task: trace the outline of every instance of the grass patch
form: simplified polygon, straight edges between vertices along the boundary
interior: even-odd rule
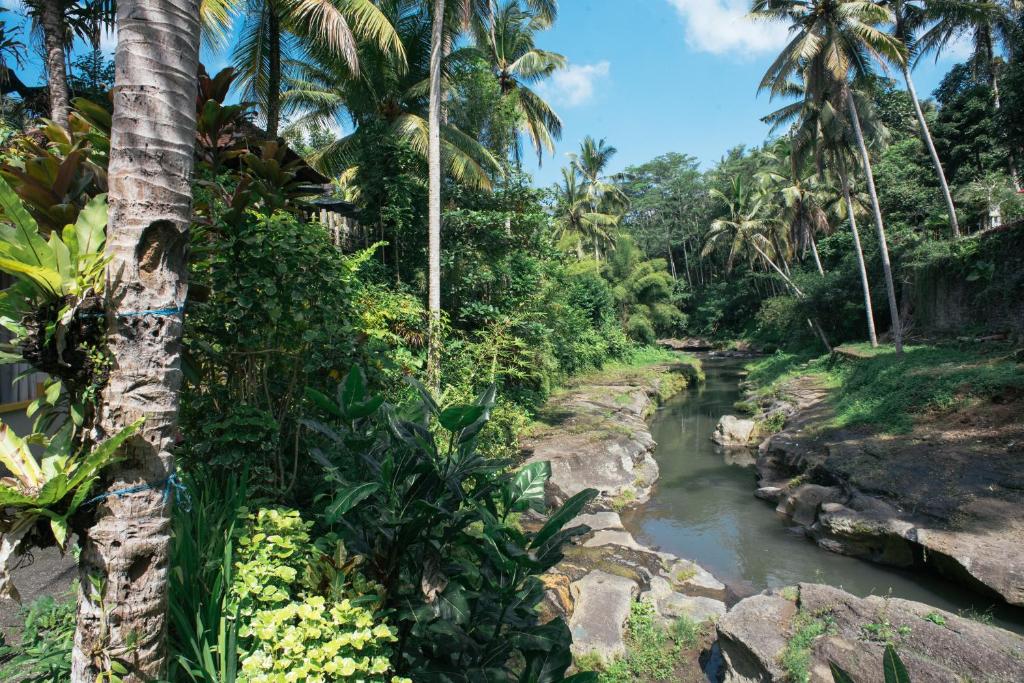
[[[795,683],[805,683],[810,680],[809,671],[812,644],[816,638],[828,634],[832,627],[832,621],[829,615],[816,616],[801,610],[794,618],[792,624],[794,631],[780,657],[779,661],[786,674],[786,680]]]
[[[621,512],[633,502],[637,499],[636,492],[631,488],[625,488],[611,501],[612,508],[617,512]]]
[[[697,647],[705,633],[706,625],[685,617],[678,619],[665,629],[655,622],[655,608],[649,601],[638,601],[633,604],[627,626],[627,653],[625,657],[606,663],[597,652],[578,658],[577,665],[580,670],[598,672],[599,683],[621,683],[674,681],[679,660],[684,651]]]
[[[832,426],[841,427],[869,424],[886,433],[905,433],[912,428],[915,417],[928,412],[944,413],[966,407],[975,402],[1003,396],[1017,396],[1024,393],[1024,367],[999,351],[979,352],[972,347],[942,346],[906,346],[903,358],[898,358],[891,347],[872,348],[866,344],[850,347],[856,352],[856,358],[822,356],[812,360],[798,354],[779,353],[747,365],[751,377],[761,395],[777,395],[788,380],[801,375],[814,376],[833,391],[835,414]]]

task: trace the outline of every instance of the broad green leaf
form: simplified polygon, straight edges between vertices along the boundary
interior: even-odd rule
[[[521,468],[509,484],[509,490],[508,502],[510,511],[523,511],[530,508],[542,513],[545,508],[545,484],[550,477],[551,471],[550,462],[542,461],[529,464]]]
[[[64,548],[68,533],[68,529],[67,520],[63,518],[51,518],[50,522],[50,526],[58,545],[62,548]]]
[[[0,269],[10,274],[30,282],[47,295],[55,298],[59,297],[62,289],[62,281],[59,273],[52,268],[34,265],[7,258],[0,258]]]
[[[99,194],[92,198],[88,204],[81,210],[75,225],[75,232],[77,239],[78,254],[79,258],[89,254],[101,253],[104,244],[108,217],[107,194]]]
[[[326,512],[329,523],[332,523],[344,515],[365,499],[380,489],[380,484],[373,482],[369,482],[341,490],[327,507]]]
[[[342,412],[337,404],[324,394],[310,387],[306,387],[305,392],[306,397],[318,407],[322,410],[336,417],[342,417]]]
[[[23,440],[19,437],[5,424],[0,424],[0,461],[26,488],[37,489],[44,483],[44,478],[41,468]]]
[[[95,447],[75,470],[71,477],[69,488],[75,488],[92,476],[101,468],[113,461],[117,451],[123,443],[135,434],[144,422],[144,418],[141,418],[134,423],[123,429],[115,435]]]
[[[531,550],[538,548],[556,534],[569,522],[577,517],[586,505],[598,495],[598,491],[594,489],[585,489],[569,499],[556,511],[551,516],[534,538],[530,545]]]
[[[351,408],[364,400],[366,392],[366,384],[365,377],[362,370],[359,366],[353,366],[346,376],[343,382],[339,387],[338,395],[339,403],[345,413],[348,414]]]
[[[895,648],[892,643],[887,643],[883,659],[883,668],[885,683],[911,683],[909,675]]]
[[[51,232],[48,242],[50,248],[54,255],[57,272],[62,280],[61,289],[61,294],[65,293],[66,289],[63,285],[69,281],[74,282],[75,273],[72,267],[72,256],[67,246],[57,235],[56,232]]]
[[[378,396],[361,403],[356,404],[348,408],[348,417],[353,420],[365,418],[376,412],[383,404],[385,398]]]
[[[449,431],[455,432],[465,428],[472,424],[484,414],[485,410],[485,406],[473,405],[463,405],[461,406],[453,406],[442,411],[438,417],[440,424]]]
[[[4,178],[0,176],[0,210],[4,216],[13,226],[0,228],[0,239],[12,247],[10,255],[22,261],[26,264],[43,268],[54,269],[55,263],[46,243],[40,235],[38,225],[24,206],[21,198],[17,195]]]
[[[834,662],[829,661],[829,665],[834,683],[855,683],[851,676]]]

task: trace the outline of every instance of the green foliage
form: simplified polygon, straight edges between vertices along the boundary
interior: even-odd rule
[[[63,683],[71,678],[71,658],[76,622],[76,602],[73,596],[60,599],[45,595],[31,603],[24,611],[24,620],[20,643],[16,646],[7,646],[0,635],[0,680],[21,683]]]
[[[649,601],[641,600],[633,603],[627,625],[627,656],[608,663],[603,662],[599,652],[582,656],[578,663],[581,670],[599,671],[598,683],[630,683],[636,681],[672,681],[683,650],[693,649],[699,644],[706,631],[706,626],[685,617],[679,618],[666,627],[657,623],[655,608]]]
[[[586,531],[586,527],[563,528],[597,492],[587,489],[550,514],[547,523],[537,531],[523,532],[515,525],[514,512],[543,508],[543,483],[550,472],[539,465],[514,474],[508,470],[509,463],[484,457],[476,448],[494,407],[495,389],[486,390],[472,403],[441,408],[424,388],[412,383],[421,400],[408,411],[401,411],[369,395],[362,373],[356,370],[339,386],[336,400],[315,392],[310,394],[324,419],[304,423],[323,437],[323,446],[310,454],[323,467],[326,481],[318,497],[325,519],[365,561],[368,578],[380,584],[385,608],[391,612],[398,631],[399,672],[417,676],[430,671],[430,680],[451,681],[477,677],[491,681],[559,681],[570,664],[570,633],[562,619],[541,626],[536,610],[544,591],[537,576],[562,559],[561,545]]]
[[[885,683],[911,683],[910,675],[892,643],[887,643],[883,655],[883,679]],[[834,662],[829,662],[830,668],[834,683],[856,683],[851,676]]]
[[[796,683],[805,683],[810,680],[811,645],[817,638],[828,633],[831,628],[831,621],[828,615],[816,616],[801,610],[793,619],[791,627],[793,632],[788,641],[780,657],[780,664],[785,672],[787,680]]]
[[[629,236],[620,235],[616,241],[616,249],[609,254],[608,261],[602,272],[612,285],[614,295],[621,319],[629,336],[640,344],[651,344],[660,336],[672,336],[679,333],[686,319],[673,302],[675,295],[675,284],[664,259],[645,260],[642,253],[635,245]]]
[[[37,462],[36,457],[29,449],[29,442],[19,437],[6,425],[0,423],[0,462],[13,476],[0,478],[0,596],[17,598],[18,594],[11,581],[10,572],[17,553],[31,545],[44,547],[55,543],[64,550],[68,538],[71,518],[86,501],[102,470],[113,462],[121,445],[137,432],[144,420],[140,419],[95,447],[78,449],[72,442],[72,425],[66,424],[52,437],[37,433],[30,437],[33,443],[41,443],[45,448],[42,459]]]

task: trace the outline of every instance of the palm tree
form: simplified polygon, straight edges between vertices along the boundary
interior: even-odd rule
[[[222,7],[219,14],[234,15],[244,2],[245,15],[233,56],[243,100],[256,103],[264,120],[267,138],[277,138],[281,113],[282,86],[301,54],[313,50],[326,51],[345,62],[357,77],[359,72],[359,44],[365,41],[402,55],[402,45],[394,28],[385,15],[372,0],[213,0]]]
[[[724,203],[726,208],[725,215],[713,221],[701,255],[707,257],[723,242],[728,244],[726,271],[731,272],[737,259],[743,256],[748,249],[752,249],[761,262],[781,277],[797,298],[802,300],[807,297],[786,271],[775,261],[785,256],[780,252],[778,235],[774,233],[779,228],[779,222],[764,215],[763,194],[745,182],[742,175],[735,175],[730,178],[728,194],[714,187],[710,191],[711,197]],[[807,319],[808,324],[819,337],[830,352],[831,346],[824,331],[816,320]],[[758,259],[751,258],[752,263]]]
[[[931,52],[938,54],[952,42],[967,34],[971,36],[973,47],[970,63],[976,78],[985,75],[992,90],[995,109],[1001,109],[1000,84],[999,78],[1000,62],[997,46],[999,42],[1008,47],[1013,45],[1012,37],[1019,29],[1015,24],[1013,3],[1002,0],[928,0],[926,18],[934,24],[919,38],[919,48],[921,55]],[[1010,149],[1008,164],[1011,178],[1017,191],[1021,190],[1014,152]]]
[[[109,376],[103,397],[98,431],[111,435],[144,416],[145,424],[123,453],[124,458],[108,470],[107,496],[96,504],[96,521],[82,540],[78,621],[72,664],[72,683],[95,683],[118,671],[120,680],[130,683],[163,679],[166,667],[167,578],[169,565],[171,491],[175,469],[173,450],[182,375],[180,364],[182,321],[180,310],[186,295],[188,231],[191,218],[191,175],[196,128],[196,99],[200,33],[198,6],[196,0],[120,0],[118,11],[117,75],[111,132],[109,174],[110,219],[107,237],[109,301],[114,310],[108,318]],[[156,311],[151,315],[117,315],[118,313]]]
[[[792,153],[798,164],[803,164],[806,158],[812,157],[818,178],[824,179],[828,168],[833,168],[839,180],[841,199],[835,209],[836,215],[848,221],[854,242],[854,249],[862,286],[869,340],[874,348],[878,344],[870,286],[856,217],[858,210],[851,187],[848,159],[857,157],[851,126],[839,112],[843,105],[836,105],[827,92],[817,99],[808,96],[802,83],[791,83],[787,92],[798,99],[766,117],[764,121],[772,124],[772,133],[784,124],[794,123],[791,133]],[[883,138],[885,131],[873,126],[869,131],[873,138]],[[869,116],[868,123],[874,123],[875,119]]]
[[[430,386],[438,390],[440,380],[441,282],[440,258],[441,242],[441,145],[440,138],[442,107],[442,61],[444,48],[445,0],[433,0],[429,84],[428,187],[428,306],[429,322],[427,375]]]
[[[808,173],[803,171],[800,158],[790,139],[781,140],[772,151],[766,153],[767,166],[758,174],[758,179],[767,189],[777,195],[779,204],[783,207],[782,220],[789,228],[788,241],[795,251],[811,251],[815,265],[821,276],[825,275],[818,251],[815,234],[829,232],[829,221],[819,199],[820,189],[815,181],[819,178],[813,169]]]
[[[903,334],[883,219],[877,195],[870,155],[866,143],[855,96],[849,81],[867,77],[871,72],[871,58],[884,59],[898,64],[906,62],[905,48],[897,38],[880,30],[880,25],[894,22],[892,11],[877,2],[864,0],[755,0],[753,14],[757,18],[790,21],[792,39],[768,70],[761,82],[761,89],[777,94],[788,94],[791,90],[793,76],[800,76],[810,97],[820,99],[831,90],[837,88],[851,120],[872,205],[891,315],[893,340],[897,354],[902,354]]]
[[[955,206],[941,161],[937,151],[911,75],[910,58],[917,52],[917,35],[928,19],[926,11],[919,0],[886,0],[886,4],[891,8],[895,19],[893,34],[905,47],[909,59],[897,64],[902,72],[913,104],[923,140],[931,157],[947,208],[953,237],[958,239],[961,233]]]
[[[367,131],[376,130],[381,123],[396,139],[403,140],[426,161],[428,149],[428,93],[431,21],[416,0],[387,0],[379,6],[387,21],[394,26],[402,46],[400,54],[373,43],[362,43],[358,58],[360,68],[357,77],[347,60],[327,50],[314,51],[307,62],[296,66],[292,76],[285,81],[286,88],[282,100],[283,110],[294,117],[293,127],[322,128],[331,124],[355,130],[314,152],[309,161],[321,172],[332,177],[339,175],[357,163],[358,153],[369,145]],[[449,176],[466,185],[486,189],[491,186],[491,177],[500,173],[500,164],[487,149],[449,122],[441,126],[442,161]],[[443,79],[450,79],[452,66],[465,55],[457,51],[442,63]]]
[[[570,165],[579,176],[591,213],[620,216],[628,209],[629,200],[619,185],[606,176],[607,167],[612,159],[617,153],[617,149],[607,143],[605,139],[597,140],[588,135],[582,142],[579,154],[569,154]],[[593,244],[595,259],[600,260],[600,242],[595,240]]]
[[[595,247],[596,254],[600,244],[607,248],[614,244],[613,229],[618,226],[620,218],[615,215],[592,210],[592,203],[581,181],[579,173],[574,166],[562,168],[563,181],[553,187],[555,203],[556,236],[560,238],[573,236],[578,258],[583,260],[583,243],[589,240]]]
[[[562,122],[548,104],[529,87],[566,66],[566,58],[559,54],[539,49],[535,45],[535,33],[547,26],[547,20],[540,15],[524,11],[516,0],[506,2],[484,20],[475,22],[476,44],[483,50],[500,86],[502,95],[512,100],[522,132],[528,137],[540,163],[545,150],[553,154],[553,141],[561,138]],[[513,150],[516,161],[522,156],[518,140]]]

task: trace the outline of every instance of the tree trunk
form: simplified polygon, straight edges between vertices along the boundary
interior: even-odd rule
[[[281,28],[277,5],[269,1],[266,8],[269,13],[268,21],[269,43],[266,115],[266,132],[268,140],[276,140],[280,123],[280,107],[282,72],[281,67]]]
[[[961,234],[955,206],[945,174],[928,125],[916,91],[909,67],[903,66],[903,73],[915,110],[923,140],[930,154],[943,194],[954,239],[959,238]]]
[[[96,521],[81,539],[79,605],[71,677],[73,683],[93,683],[117,661],[129,670],[120,679],[126,683],[163,679],[166,667],[167,585],[174,465],[173,455],[181,380],[180,355],[183,320],[179,312],[187,293],[188,230],[191,218],[191,185],[196,127],[195,108],[200,35],[197,0],[120,0],[117,9],[118,34],[109,173],[110,218],[107,239],[107,292],[110,371],[99,414],[99,431],[108,437],[143,416],[146,423],[121,451],[122,461],[109,469],[104,481],[108,496],[95,505]]]
[[[872,205],[890,310],[893,340],[897,355],[901,355],[903,351],[903,340],[902,325],[899,313],[894,282],[883,220],[879,203],[869,154],[861,126],[852,90],[847,88],[846,97],[848,106],[861,156]]]
[[[674,282],[678,280],[678,276],[676,266],[673,255],[671,236],[671,227],[666,227],[666,246],[671,275]]]
[[[865,261],[855,216],[855,211],[844,161],[839,159],[839,175],[852,233],[865,302],[866,315],[870,342],[873,348],[878,346],[877,334],[873,317],[873,306]]]
[[[804,300],[806,297],[802,291],[783,270],[778,267],[770,257],[766,254],[755,244],[753,244],[754,249],[759,253],[766,263],[779,274],[799,299]],[[823,329],[820,325],[817,319],[808,318],[807,321],[812,330],[817,334],[830,354],[833,349]]]
[[[61,7],[57,0],[42,0],[40,7],[39,22],[43,35],[46,68],[50,106],[50,118],[57,124],[65,127],[69,126],[70,98],[66,66],[66,57],[64,47],[64,24]]]
[[[816,243],[816,241],[812,233],[809,240],[814,262],[819,273],[823,278],[825,274]]]
[[[428,214],[428,309],[429,313],[428,382],[436,390],[440,384],[440,320],[441,316],[440,275],[441,225],[441,160],[440,123],[442,99],[441,69],[444,46],[443,34],[445,7],[445,0],[434,0],[433,7],[430,79],[428,137],[429,191]]]

